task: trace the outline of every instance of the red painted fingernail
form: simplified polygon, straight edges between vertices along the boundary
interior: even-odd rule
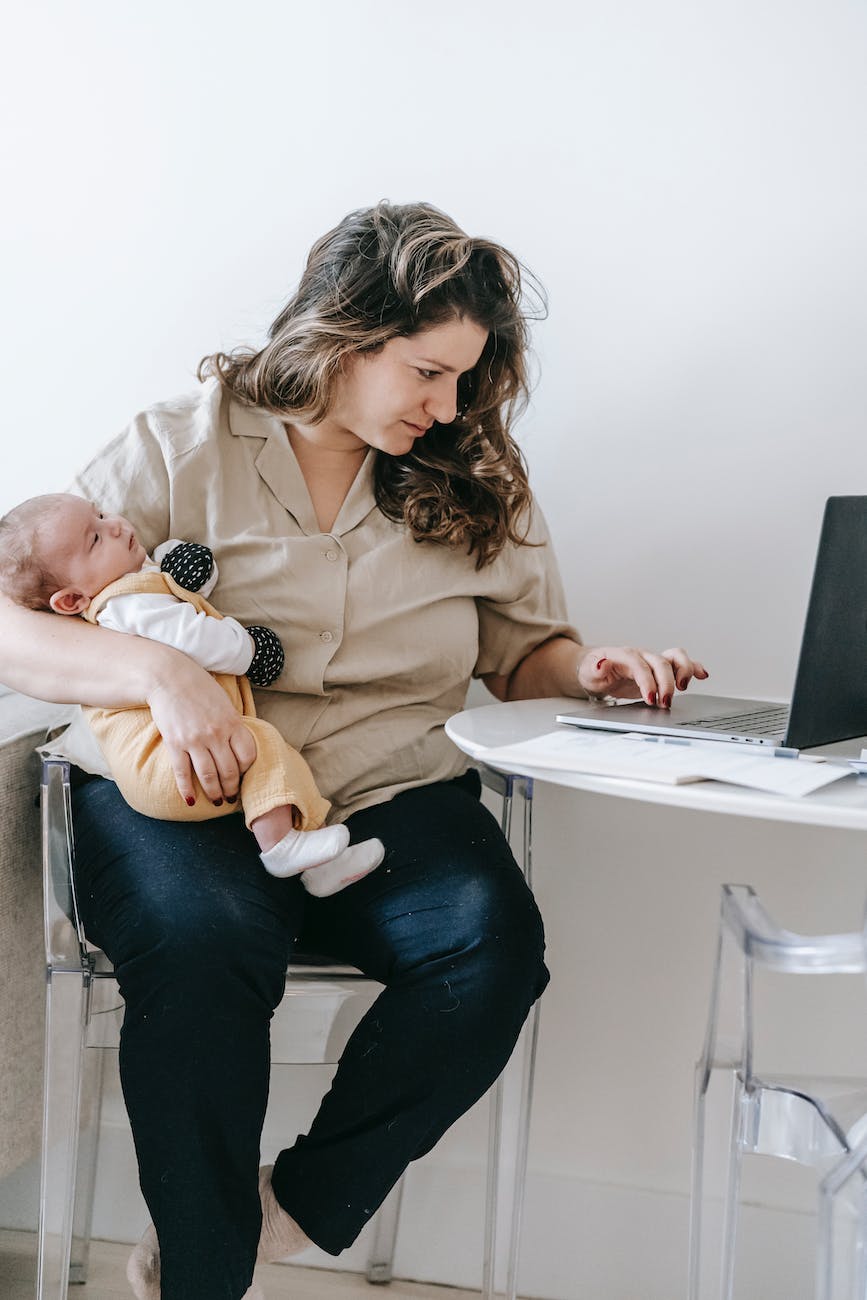
[[[223,802],[222,796],[212,801],[213,802],[213,806],[217,807],[222,806]]]
[[[237,802],[238,796],[237,794],[232,796],[226,796],[226,800],[229,804],[233,804]]]
[[[656,694],[652,692],[648,694],[647,699],[648,704],[653,705],[656,700]]]
[[[667,708],[671,706],[672,701],[672,697],[669,693],[663,697],[662,702],[663,706]]]
[[[191,807],[195,805],[196,801],[195,796],[186,796],[186,801],[187,805]]]
[[[602,657],[597,663],[596,667],[597,671],[601,670],[602,666],[606,661],[606,657]]]
[[[682,679],[678,684],[679,689],[684,690],[687,688],[688,683],[686,679]]]

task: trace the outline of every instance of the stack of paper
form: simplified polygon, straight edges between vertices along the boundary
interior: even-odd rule
[[[482,750],[477,757],[494,765],[570,771],[675,784],[704,780],[717,780],[790,796],[802,796],[850,774],[849,768],[804,758],[778,757],[764,754],[745,745],[641,736],[606,734],[571,730],[556,730],[528,741]]]

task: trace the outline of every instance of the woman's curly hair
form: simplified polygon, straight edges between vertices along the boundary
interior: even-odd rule
[[[377,453],[374,471],[376,504],[389,519],[406,524],[415,540],[466,548],[480,568],[492,561],[508,542],[524,542],[530,499],[525,463],[510,429],[528,394],[526,364],[529,336],[520,263],[511,253],[491,241],[469,237],[447,216],[429,204],[380,205],[351,213],[313,246],[298,289],[271,326],[265,347],[206,356],[199,368],[200,379],[213,374],[236,398],[286,419],[292,416],[315,424],[329,413],[344,357],[380,349],[389,339],[409,335],[464,316],[489,332],[478,365],[460,380],[457,418],[449,425],[436,424],[403,456]],[[544,314],[544,294],[533,281],[540,310],[533,315]]]

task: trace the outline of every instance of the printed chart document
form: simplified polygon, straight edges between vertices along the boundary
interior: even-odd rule
[[[480,749],[477,757],[496,766],[500,762],[513,766],[578,772],[672,784],[709,780],[722,781],[792,797],[802,796],[850,774],[850,768],[803,758],[777,757],[757,753],[745,745],[711,741],[697,741],[557,730],[530,740],[499,747]]]

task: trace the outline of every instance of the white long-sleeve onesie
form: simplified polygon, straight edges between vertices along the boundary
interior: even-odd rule
[[[117,596],[109,600],[96,616],[99,625],[117,631],[137,635],[166,644],[187,654],[208,671],[240,676],[247,672],[254,656],[255,646],[249,634],[241,624],[231,617],[216,619],[196,610],[194,606],[168,593],[140,593]],[[155,549],[153,562],[149,560],[141,567],[158,569],[163,556],[180,544],[171,539]],[[214,560],[209,577],[197,594],[207,599],[218,581],[218,568]]]

